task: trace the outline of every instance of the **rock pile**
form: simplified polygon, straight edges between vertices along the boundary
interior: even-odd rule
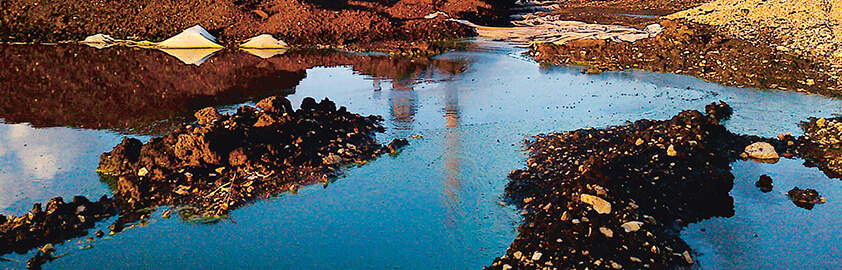
[[[818,166],[828,176],[834,178],[838,178],[842,177],[842,118],[838,117],[834,118],[817,118],[811,117],[806,122],[802,122],[801,126],[804,131],[804,136],[799,138],[799,154],[811,163]]]
[[[526,168],[511,172],[506,196],[523,211],[525,219],[516,238],[505,255],[496,260],[489,269],[664,269],[693,263],[688,246],[677,236],[679,228],[688,223],[712,217],[734,215],[733,200],[729,195],[734,179],[728,162],[741,152],[745,144],[733,142],[738,139],[718,123],[731,110],[725,103],[709,105],[707,111],[720,113],[703,114],[697,111],[685,111],[666,121],[640,120],[630,124],[602,129],[585,129],[562,133],[540,135],[527,146],[531,154]]]
[[[270,97],[258,102],[257,107],[243,106],[233,115],[223,115],[210,107],[196,112],[198,125],[184,125],[161,138],[154,138],[145,144],[136,139],[125,139],[110,152],[102,154],[98,171],[118,177],[116,194],[132,208],[154,205],[185,205],[193,207],[202,215],[220,215],[253,199],[267,196],[294,189],[299,185],[327,181],[342,166],[365,162],[383,153],[395,151],[406,140],[397,140],[385,148],[375,141],[374,134],[385,130],[380,124],[382,118],[378,116],[365,117],[347,112],[345,107],[337,108],[332,101],[325,99],[318,103],[312,98],[305,98],[297,111],[285,97]]]
[[[96,222],[114,215],[117,211],[112,200],[104,196],[98,201],[93,202],[81,196],[77,196],[70,202],[66,202],[60,197],[53,198],[43,208],[40,203],[36,203],[31,211],[24,215],[19,217],[0,215],[0,254],[5,254],[13,252],[24,253],[31,249],[50,243],[58,243],[71,238],[87,235],[87,229],[92,228]]]

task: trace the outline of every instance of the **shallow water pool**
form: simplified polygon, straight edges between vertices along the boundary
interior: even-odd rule
[[[387,131],[377,138],[384,143],[394,138],[410,138],[410,145],[396,156],[384,156],[363,166],[345,169],[345,176],[324,185],[307,186],[294,194],[287,193],[234,210],[229,218],[209,224],[162,217],[165,206],[155,210],[146,220],[120,233],[90,242],[76,238],[56,247],[64,256],[44,266],[55,269],[230,269],[253,268],[286,269],[481,269],[503,253],[514,238],[521,218],[518,210],[501,203],[508,172],[525,165],[522,140],[540,133],[617,125],[643,118],[666,119],[685,109],[703,109],[704,105],[723,99],[734,108],[734,115],[725,124],[732,132],[768,136],[789,132],[800,134],[798,123],[810,116],[830,116],[842,110],[842,101],[797,93],[725,87],[685,76],[634,71],[584,75],[575,67],[542,66],[520,55],[524,51],[501,43],[474,41],[463,51],[447,53],[429,61],[409,61],[380,56],[351,55],[286,54],[263,60],[240,52],[226,52],[209,58],[199,67],[172,61],[148,66],[140,60],[117,76],[134,76],[130,69],[155,68],[157,72],[176,72],[184,81],[205,80],[216,84],[196,83],[202,92],[163,77],[133,79],[146,102],[162,93],[167,105],[150,105],[154,113],[93,112],[74,98],[66,98],[62,113],[77,112],[92,121],[75,123],[72,119],[26,116],[8,108],[0,111],[6,124],[0,125],[0,213],[19,215],[29,210],[34,202],[46,202],[50,197],[84,195],[94,198],[111,193],[95,172],[99,154],[110,150],[125,135],[146,139],[162,133],[174,123],[190,118],[190,111],[208,105],[228,110],[272,94],[285,94],[295,105],[305,97],[328,98],[356,113],[384,115]],[[833,268],[840,263],[829,259],[840,247],[826,231],[841,226],[830,217],[824,222],[801,221],[805,210],[783,202],[778,193],[790,183],[772,174],[789,175],[805,170],[798,161],[784,160],[775,165],[734,164],[736,217],[714,219],[691,225],[683,236],[701,254],[699,266],[704,269],[758,268],[760,259],[725,249],[759,244],[767,256],[806,252],[786,242],[797,241],[819,255],[810,268]],[[841,211],[832,203],[840,192],[839,180],[830,180],[817,173],[808,176],[829,202],[805,213],[832,217]],[[775,191],[766,195],[740,179],[754,179],[757,170],[769,171],[776,182]],[[22,268],[28,255],[5,255],[1,268]],[[121,56],[142,55],[143,59],[169,59],[161,52],[127,50]],[[761,230],[770,224],[763,213],[779,212],[777,224],[788,224],[780,230]],[[3,80],[3,91],[29,90],[19,96],[38,91],[15,84],[16,80]],[[748,224],[759,224],[757,240],[741,240]],[[779,259],[768,265],[796,268],[804,261]],[[774,195],[761,207],[741,200]],[[77,54],[113,54],[114,48],[96,51],[85,49]],[[98,117],[109,120],[108,125],[90,129]],[[104,88],[125,97],[132,90]],[[112,114],[121,114],[126,123],[111,120]],[[823,241],[803,241],[806,237],[820,237]],[[91,230],[105,229],[112,219]],[[735,235],[723,241],[721,235]]]

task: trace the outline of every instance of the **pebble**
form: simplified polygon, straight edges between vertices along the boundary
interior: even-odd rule
[[[581,201],[588,204],[592,206],[597,213],[602,214],[606,214],[611,213],[611,204],[605,200],[599,197],[587,194],[581,194],[580,197]]]
[[[747,146],[745,149],[745,153],[750,157],[758,159],[777,159],[780,157],[772,145],[766,142],[756,142]]]
[[[537,261],[541,259],[542,255],[542,253],[535,251],[537,252],[534,252],[531,258],[533,261]]]
[[[634,232],[639,230],[643,224],[643,222],[637,221],[631,221],[623,224],[621,226],[627,233],[630,232]]]
[[[667,150],[667,155],[673,157],[678,155],[678,152],[675,150],[674,145],[669,145],[668,149]]]
[[[611,229],[604,227],[600,227],[599,229],[601,233],[603,233],[606,237],[610,238],[613,237],[613,231]]]

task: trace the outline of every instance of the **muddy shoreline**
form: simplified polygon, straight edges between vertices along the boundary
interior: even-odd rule
[[[509,1],[494,0],[446,1],[404,0],[362,1],[280,0],[266,1],[216,1],[194,0],[175,2],[152,0],[121,2],[117,1],[94,2],[73,0],[51,1],[13,1],[3,1],[0,7],[0,42],[20,42],[53,43],[63,41],[78,41],[97,33],[107,34],[116,38],[159,41],[174,35],[189,27],[198,24],[207,29],[226,45],[233,46],[246,39],[261,34],[270,34],[296,47],[315,47],[326,46],[351,50],[382,51],[401,53],[416,51],[440,53],[429,41],[459,38],[473,36],[470,28],[445,20],[450,17],[468,19],[486,23],[502,24],[507,21]],[[440,11],[441,16],[432,16]]]

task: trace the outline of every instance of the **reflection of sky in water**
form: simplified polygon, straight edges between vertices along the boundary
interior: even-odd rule
[[[82,195],[97,198],[110,192],[101,184],[95,171],[98,161],[98,155],[111,149],[118,140],[117,136],[104,132],[63,128],[34,129],[25,124],[0,124],[0,213],[20,215],[31,209],[33,203],[38,202],[44,203],[52,197],[62,196],[70,200],[73,196]]]
[[[839,212],[842,207],[842,182],[838,179],[829,179],[816,168],[807,168],[802,166],[803,160],[782,159],[778,164],[765,164],[748,161],[740,161],[732,164],[735,181],[734,189],[730,193],[735,202],[735,218],[714,218],[690,225],[682,234],[689,244],[702,254],[700,262],[703,269],[842,269],[842,258],[838,257],[842,249],[839,234],[842,223]],[[809,188],[815,189],[826,199],[828,203],[817,205],[811,210],[802,209],[794,205],[786,196],[786,192],[796,186],[802,189]],[[754,184],[762,174],[768,174],[773,180],[774,189],[768,193],[763,193]]]
[[[444,54],[441,59],[466,60],[470,63],[465,72],[450,79],[434,71],[425,72],[421,77],[397,82],[361,76],[344,67],[310,69],[289,98],[296,107],[304,97],[329,98],[354,113],[384,115],[387,132],[378,138],[385,143],[391,138],[418,135],[400,155],[382,157],[363,167],[346,169],[347,175],[326,187],[315,185],[304,188],[296,195],[286,194],[233,211],[230,220],[214,225],[185,224],[177,219],[162,219],[159,212],[153,215],[151,226],[129,230],[110,238],[95,241],[93,250],[77,250],[75,243],[58,248],[69,255],[47,265],[54,268],[137,269],[166,268],[374,269],[479,269],[504,252],[514,237],[519,215],[515,209],[499,206],[508,171],[522,167],[526,157],[522,150],[522,139],[537,133],[616,125],[642,118],[666,119],[684,109],[702,109],[708,103],[724,99],[735,108],[735,116],[725,124],[736,132],[771,136],[783,132],[799,133],[797,123],[809,116],[828,116],[839,111],[839,101],[794,93],[725,87],[678,75],[640,72],[610,72],[597,76],[579,74],[579,68],[543,68],[519,55],[520,50],[495,43],[485,43],[476,51]],[[117,138],[90,131],[100,142],[88,142],[91,146],[76,155],[91,172],[96,166],[96,157],[117,143]],[[71,185],[56,191],[74,194]]]

